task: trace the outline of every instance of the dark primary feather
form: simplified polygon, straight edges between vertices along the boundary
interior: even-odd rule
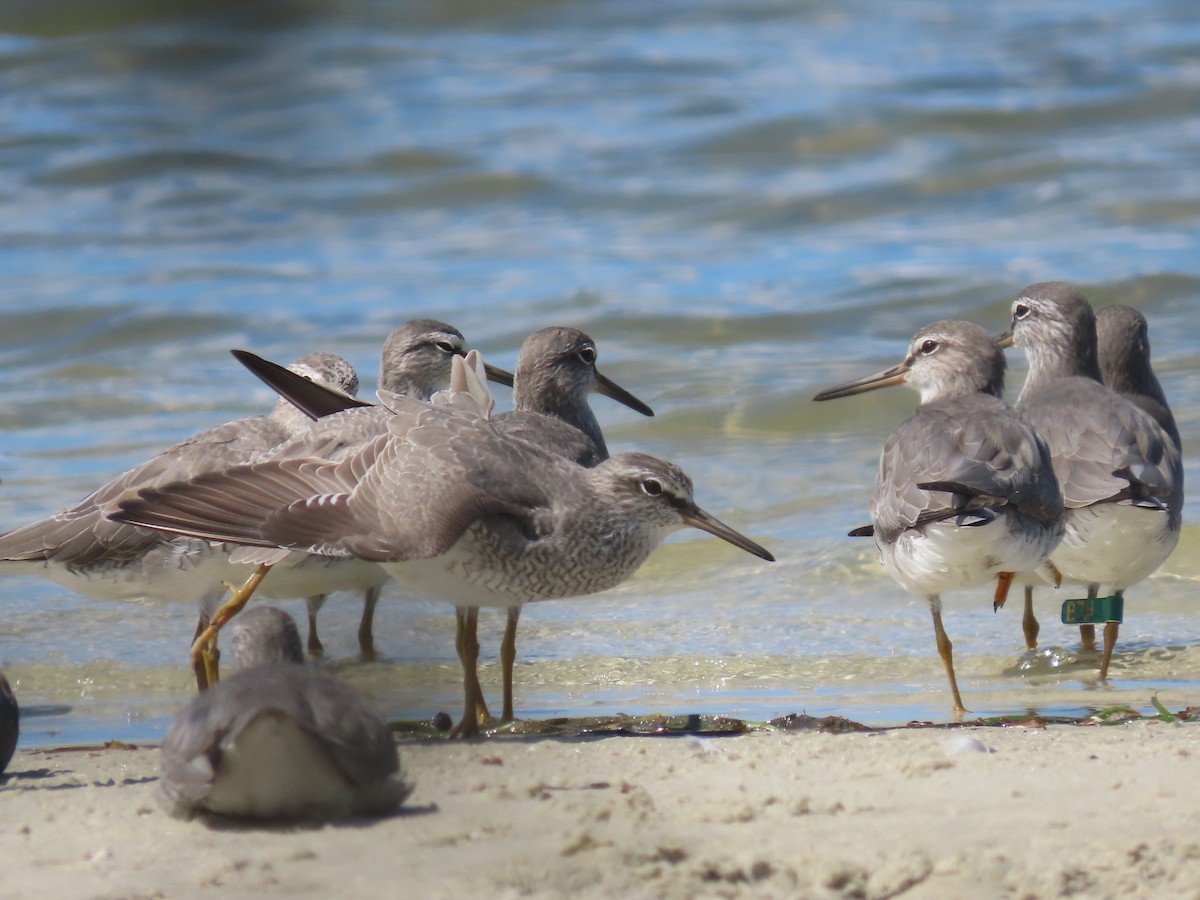
[[[371,404],[317,383],[285,367],[247,351],[235,349],[229,352],[262,381],[314,420],[348,409],[371,406]]]

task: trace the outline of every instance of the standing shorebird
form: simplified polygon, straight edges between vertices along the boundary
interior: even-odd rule
[[[265,820],[324,820],[386,813],[398,806],[411,791],[401,772],[397,748],[388,728],[355,689],[329,674],[305,667],[299,636],[292,618],[275,607],[259,607],[246,612],[233,627],[233,653],[239,671],[194,699],[176,718],[163,741],[160,760],[162,789],[175,815],[187,817],[200,813]]]
[[[1064,537],[1049,559],[1066,580],[1086,585],[1090,602],[1096,600],[1103,585],[1122,603],[1125,589],[1147,577],[1169,556],[1179,539],[1183,498],[1183,470],[1178,439],[1139,406],[1104,385],[1097,355],[1096,317],[1086,298],[1072,285],[1048,281],[1025,288],[1012,305],[1012,328],[1000,337],[1001,345],[1024,348],[1030,369],[1017,404],[1049,446],[1066,508]],[[1107,611],[1099,678],[1105,680],[1119,632],[1120,611]],[[1150,382],[1127,363],[1111,365],[1124,384],[1137,384],[1143,391]],[[1082,646],[1087,652],[1095,649],[1094,623],[1080,625]],[[1026,645],[1036,646],[1036,630],[1026,630]],[[1032,610],[1032,588],[1026,588],[1026,608]]]
[[[596,366],[596,343],[584,332],[571,327],[551,326],[533,333],[522,344],[512,377],[514,410],[493,416],[492,422],[502,433],[538,446],[589,469],[610,456],[600,428],[587,399],[593,393],[600,393],[642,414],[653,416],[651,408],[600,372]],[[320,420],[308,437],[280,447],[272,458],[316,456],[336,461],[386,430],[391,413],[381,407],[371,414],[360,410]],[[243,353],[239,358],[284,396],[304,405],[312,395],[310,410],[340,403],[338,397],[320,398],[320,390],[257,358]],[[503,677],[503,706],[501,722],[513,721],[513,670],[520,605],[509,606],[501,653]],[[476,639],[478,607],[456,609],[456,646]],[[476,699],[481,718],[489,717],[483,696]],[[369,623],[373,607],[364,610],[364,627]],[[316,629],[310,610],[310,642]],[[498,380],[493,369],[487,368],[488,380]],[[420,392],[410,390],[403,393],[423,399]]]
[[[870,510],[873,525],[850,534],[873,534],[883,563],[893,578],[910,593],[928,599],[937,646],[947,674],[956,714],[965,711],[956,681],[951,642],[943,628],[941,595],[943,591],[971,588],[999,578],[1005,586],[1013,573],[1032,569],[1042,563],[1061,536],[1063,508],[1047,448],[1027,422],[1001,399],[1005,362],[1001,349],[982,328],[967,322],[941,321],[917,331],[902,364],[821,393],[814,400],[830,400],[896,384],[908,384],[920,393],[919,409],[893,432],[884,445]]]
[[[81,501],[49,517],[0,535],[0,572],[8,574],[38,574],[82,595],[99,599],[131,600],[148,598],[199,603],[202,621],[225,590],[223,582],[246,569],[231,565],[226,550],[203,541],[165,539],[162,533],[109,521],[103,508],[127,491],[190,478],[200,473],[250,462],[276,446],[307,430],[311,421],[288,401],[279,400],[270,414],[234,421],[205,431],[175,445],[100,487]],[[345,398],[357,391],[357,376],[348,361],[329,353],[313,353],[300,358],[289,368],[301,382],[322,386]],[[207,676],[198,669],[196,678],[204,687]]]
[[[310,456],[336,461],[386,430],[390,414],[384,409],[290,376],[286,369],[243,351],[235,351],[235,356],[255,374],[316,420],[301,434],[264,455],[263,459]],[[453,326],[431,319],[413,319],[395,328],[385,341],[381,355],[379,389],[424,400],[449,386],[452,358],[466,354],[466,338]],[[373,634],[374,613],[387,578],[378,567],[356,561],[350,565],[322,566],[313,558],[298,575],[309,578],[328,574],[320,590],[308,593],[308,623],[307,650],[313,657],[323,654],[316,618],[329,593],[341,589],[365,587],[364,603],[358,634],[361,656],[368,661],[377,657]],[[286,567],[276,566],[272,578],[264,581],[258,592],[272,598],[287,597],[293,589],[282,574]],[[488,379],[512,386],[512,374],[490,365],[485,367]],[[254,559],[253,554],[243,554],[243,558]]]
[[[383,566],[401,585],[415,593],[440,597],[458,607],[510,606],[532,601],[580,596],[605,590],[627,579],[667,535],[686,526],[702,529],[768,561],[774,559],[768,551],[700,509],[693,500],[691,480],[676,466],[643,454],[619,454],[589,469],[501,432],[487,419],[491,401],[473,350],[465,365],[456,359],[452,389],[428,404],[399,395],[380,394],[392,414],[388,432],[338,463],[293,458],[239,467],[160,489],[151,489],[121,503],[116,519],[200,538],[370,560]],[[458,732],[464,736],[479,734],[477,650],[463,645],[464,713]]]
[[[646,416],[654,416],[649,406],[602,374],[596,367],[597,352],[594,340],[576,328],[552,326],[533,333],[522,344],[515,369],[513,385],[513,411],[494,416],[494,423],[504,434],[533,444],[584,467],[592,468],[610,457],[598,422],[588,402],[590,393],[602,394]],[[501,646],[503,697],[501,723],[514,720],[513,673],[516,655],[516,635],[522,605],[510,605],[507,609],[506,626]],[[460,626],[472,634],[477,608],[456,611]],[[487,711],[480,697],[480,710]]]

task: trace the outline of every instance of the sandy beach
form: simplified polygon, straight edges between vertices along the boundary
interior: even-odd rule
[[[170,818],[158,803],[156,747],[19,750],[0,789],[0,858],[5,861],[0,898],[325,896],[504,897],[1051,897],[1200,896],[1200,724],[1144,719],[1117,725],[1050,725],[903,729],[859,733],[780,732],[708,737],[494,738],[469,744],[432,740],[401,744],[402,761],[416,788],[401,814],[381,820],[315,828],[228,827]]]

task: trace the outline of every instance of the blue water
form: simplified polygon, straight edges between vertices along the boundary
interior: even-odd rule
[[[671,539],[637,579],[604,597],[534,606],[524,615],[516,702],[523,714],[712,710],[762,719],[797,710],[838,712],[876,723],[947,717],[948,705],[926,610],[893,585],[868,548],[842,535],[863,522],[880,444],[916,401],[898,390],[828,405],[809,401],[820,388],[897,363],[912,332],[936,318],[970,318],[998,332],[1020,287],[1047,278],[1080,282],[1096,305],[1129,302],[1148,314],[1157,365],[1189,448],[1199,436],[1200,13],[1188,2],[941,3],[621,2],[172,3],[8,2],[0,14],[0,528],[26,523],[64,506],[130,465],[202,428],[266,410],[272,399],[226,353],[238,346],[284,361],[316,348],[345,354],[373,384],[381,340],[401,320],[427,314],[455,323],[496,364],[511,366],[522,337],[547,323],[577,325],[597,339],[602,370],[656,408],[648,420],[600,398],[594,404],[614,451],[636,448],[676,460],[694,477],[700,504],[769,546],[780,560],[772,567],[694,534]],[[28,712],[26,742],[156,738],[190,690],[181,659],[194,621],[192,609],[96,603],[30,577],[0,581],[0,659]],[[977,711],[1077,711],[1110,703],[1200,705],[1200,628],[1193,613],[1200,539],[1189,523],[1178,551],[1160,573],[1132,591],[1112,685],[1096,686],[1090,666],[1030,678],[1013,670],[1021,651],[1019,609],[993,614],[986,596],[949,598],[946,617],[968,706]],[[380,612],[381,664],[356,663],[357,602],[331,601],[321,619],[331,663],[397,716],[457,709],[458,681],[448,606],[390,602]],[[494,697],[499,622],[484,621],[485,689]],[[1072,644],[1048,593],[1040,610],[1048,643]],[[1025,365],[1015,354],[1009,374],[1014,397]]]

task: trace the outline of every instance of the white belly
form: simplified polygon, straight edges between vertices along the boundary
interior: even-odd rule
[[[1178,543],[1179,530],[1169,527],[1167,512],[1114,503],[1106,503],[1067,511],[1063,539],[1051,556],[1051,561],[1061,573],[1064,580],[1084,584],[1098,584],[1109,590],[1121,590],[1144,579],[1164,562]]]
[[[985,584],[1002,572],[1018,572],[1034,568],[1046,558],[1058,539],[1058,532],[1047,529],[1020,529],[1012,526],[1010,517],[1004,516],[990,523],[973,527],[942,523],[906,530],[893,544],[880,546],[881,558],[893,578],[907,591],[919,596],[931,596],[945,591],[967,589]]]
[[[273,567],[261,583],[255,595],[273,599],[288,599],[330,594],[340,591],[362,591],[383,585],[390,576],[377,564],[355,559],[317,557],[302,553],[292,553]]]
[[[56,562],[36,563],[37,568],[25,570],[30,574],[36,573],[80,595],[101,600],[175,602],[199,603],[224,593],[223,581],[232,576],[226,553],[220,548],[207,542],[182,540],[162,543],[141,558],[121,565],[102,564],[82,569],[69,568]]]

